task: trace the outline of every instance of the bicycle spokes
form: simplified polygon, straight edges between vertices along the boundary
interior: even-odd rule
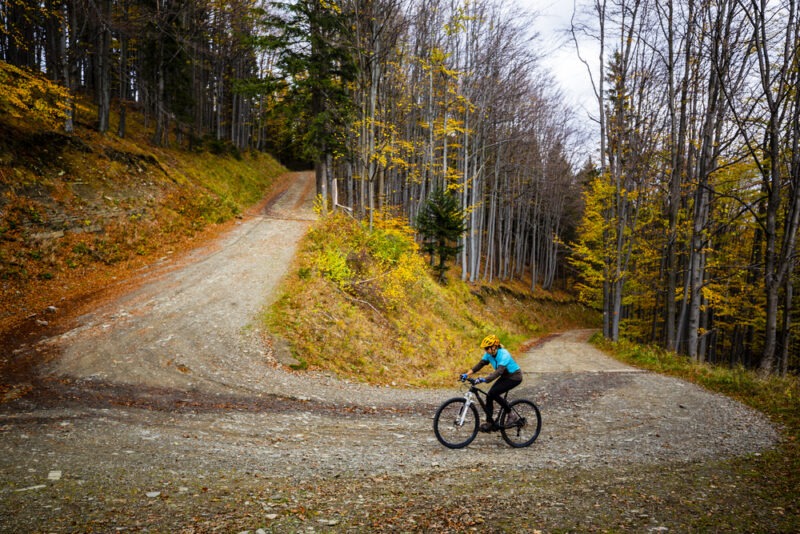
[[[438,409],[434,419],[434,430],[439,441],[446,446],[452,448],[461,448],[469,444],[474,438],[478,430],[478,415],[474,405],[468,403],[462,398],[455,398],[447,401]]]
[[[528,400],[521,399],[511,403],[510,411],[508,412],[502,434],[505,441],[514,447],[526,447],[535,441],[541,429],[541,416],[537,406]]]

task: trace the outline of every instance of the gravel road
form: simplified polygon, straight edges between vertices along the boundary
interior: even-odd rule
[[[532,473],[541,468],[592,467],[698,461],[755,453],[773,446],[779,435],[763,416],[729,399],[684,382],[637,370],[612,360],[585,342],[591,332],[570,330],[518,355],[526,380],[513,394],[533,399],[542,409],[543,429],[538,441],[528,449],[511,450],[497,434],[482,434],[465,450],[451,451],[438,444],[430,426],[437,405],[458,391],[402,390],[349,383],[324,374],[293,372],[278,364],[268,342],[257,329],[258,314],[286,272],[298,242],[312,220],[313,175],[300,173],[282,196],[259,213],[247,217],[220,240],[164,267],[141,273],[149,279],[138,288],[82,317],[75,328],[22,350],[46,351],[57,356],[35,381],[17,386],[0,402],[0,477],[0,531],[24,524],[18,516],[20,508],[43,530],[59,512],[42,504],[41,492],[57,492],[64,483],[112,484],[108,477],[121,476],[134,486],[137,472],[181,492],[195,486],[188,482],[233,470],[306,482],[333,478],[432,473],[465,465],[494,465]],[[24,505],[27,499],[36,504],[36,512]]]

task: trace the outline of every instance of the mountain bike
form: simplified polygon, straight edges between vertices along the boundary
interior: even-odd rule
[[[469,382],[470,386],[463,396],[449,399],[438,408],[433,421],[434,432],[438,440],[447,448],[458,449],[468,446],[475,438],[479,430],[480,419],[476,404],[480,405],[482,413],[485,413],[487,393],[476,386],[478,380],[469,378],[462,378],[460,382]],[[510,402],[508,411],[501,405],[499,414],[497,418],[499,430],[506,443],[515,448],[527,447],[537,439],[541,429],[541,415],[539,409],[532,401],[525,399],[518,399]],[[502,398],[506,399],[507,392]]]

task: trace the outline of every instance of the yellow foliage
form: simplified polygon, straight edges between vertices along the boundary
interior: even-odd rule
[[[324,9],[329,10],[337,14],[342,14],[342,8],[337,2],[328,0],[320,0],[320,6]]]
[[[603,282],[608,276],[608,269],[607,262],[609,257],[608,222],[605,213],[614,188],[607,180],[597,177],[590,184],[584,196],[585,206],[583,218],[578,229],[579,235],[577,242],[573,244],[574,252],[569,262],[581,273],[581,278],[584,282],[577,284],[581,302],[598,309],[602,307],[602,292]]]
[[[6,113],[15,118],[20,119],[39,121],[48,126],[55,127],[61,121],[65,120],[69,106],[70,93],[67,89],[48,80],[39,74],[35,74],[4,62],[0,60],[0,114]]]
[[[307,368],[328,370],[349,378],[375,383],[420,386],[452,386],[459,372],[475,363],[480,354],[477,344],[487,333],[497,333],[513,351],[531,337],[548,331],[544,314],[523,295],[507,298],[511,292],[488,289],[486,299],[493,303],[490,310],[476,294],[476,289],[456,279],[443,288],[433,280],[413,238],[413,232],[404,219],[388,210],[376,212],[372,230],[365,224],[337,214],[321,219],[305,237],[293,268],[296,275],[286,278],[283,294],[264,316],[270,331],[289,340],[296,358]],[[558,326],[563,326],[570,321],[561,315]]]

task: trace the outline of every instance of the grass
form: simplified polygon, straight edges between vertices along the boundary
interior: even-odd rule
[[[374,229],[341,215],[323,218],[307,235],[283,288],[282,295],[265,314],[264,321],[270,331],[291,341],[293,355],[302,368],[331,371],[344,378],[376,384],[415,387],[450,386],[460,372],[472,366],[480,355],[477,344],[487,333],[495,333],[513,353],[532,339],[557,329],[594,326],[596,315],[562,295],[544,294],[535,298],[519,283],[469,285],[453,275],[445,286],[436,283],[414,241],[410,229],[397,219],[378,217]]]

